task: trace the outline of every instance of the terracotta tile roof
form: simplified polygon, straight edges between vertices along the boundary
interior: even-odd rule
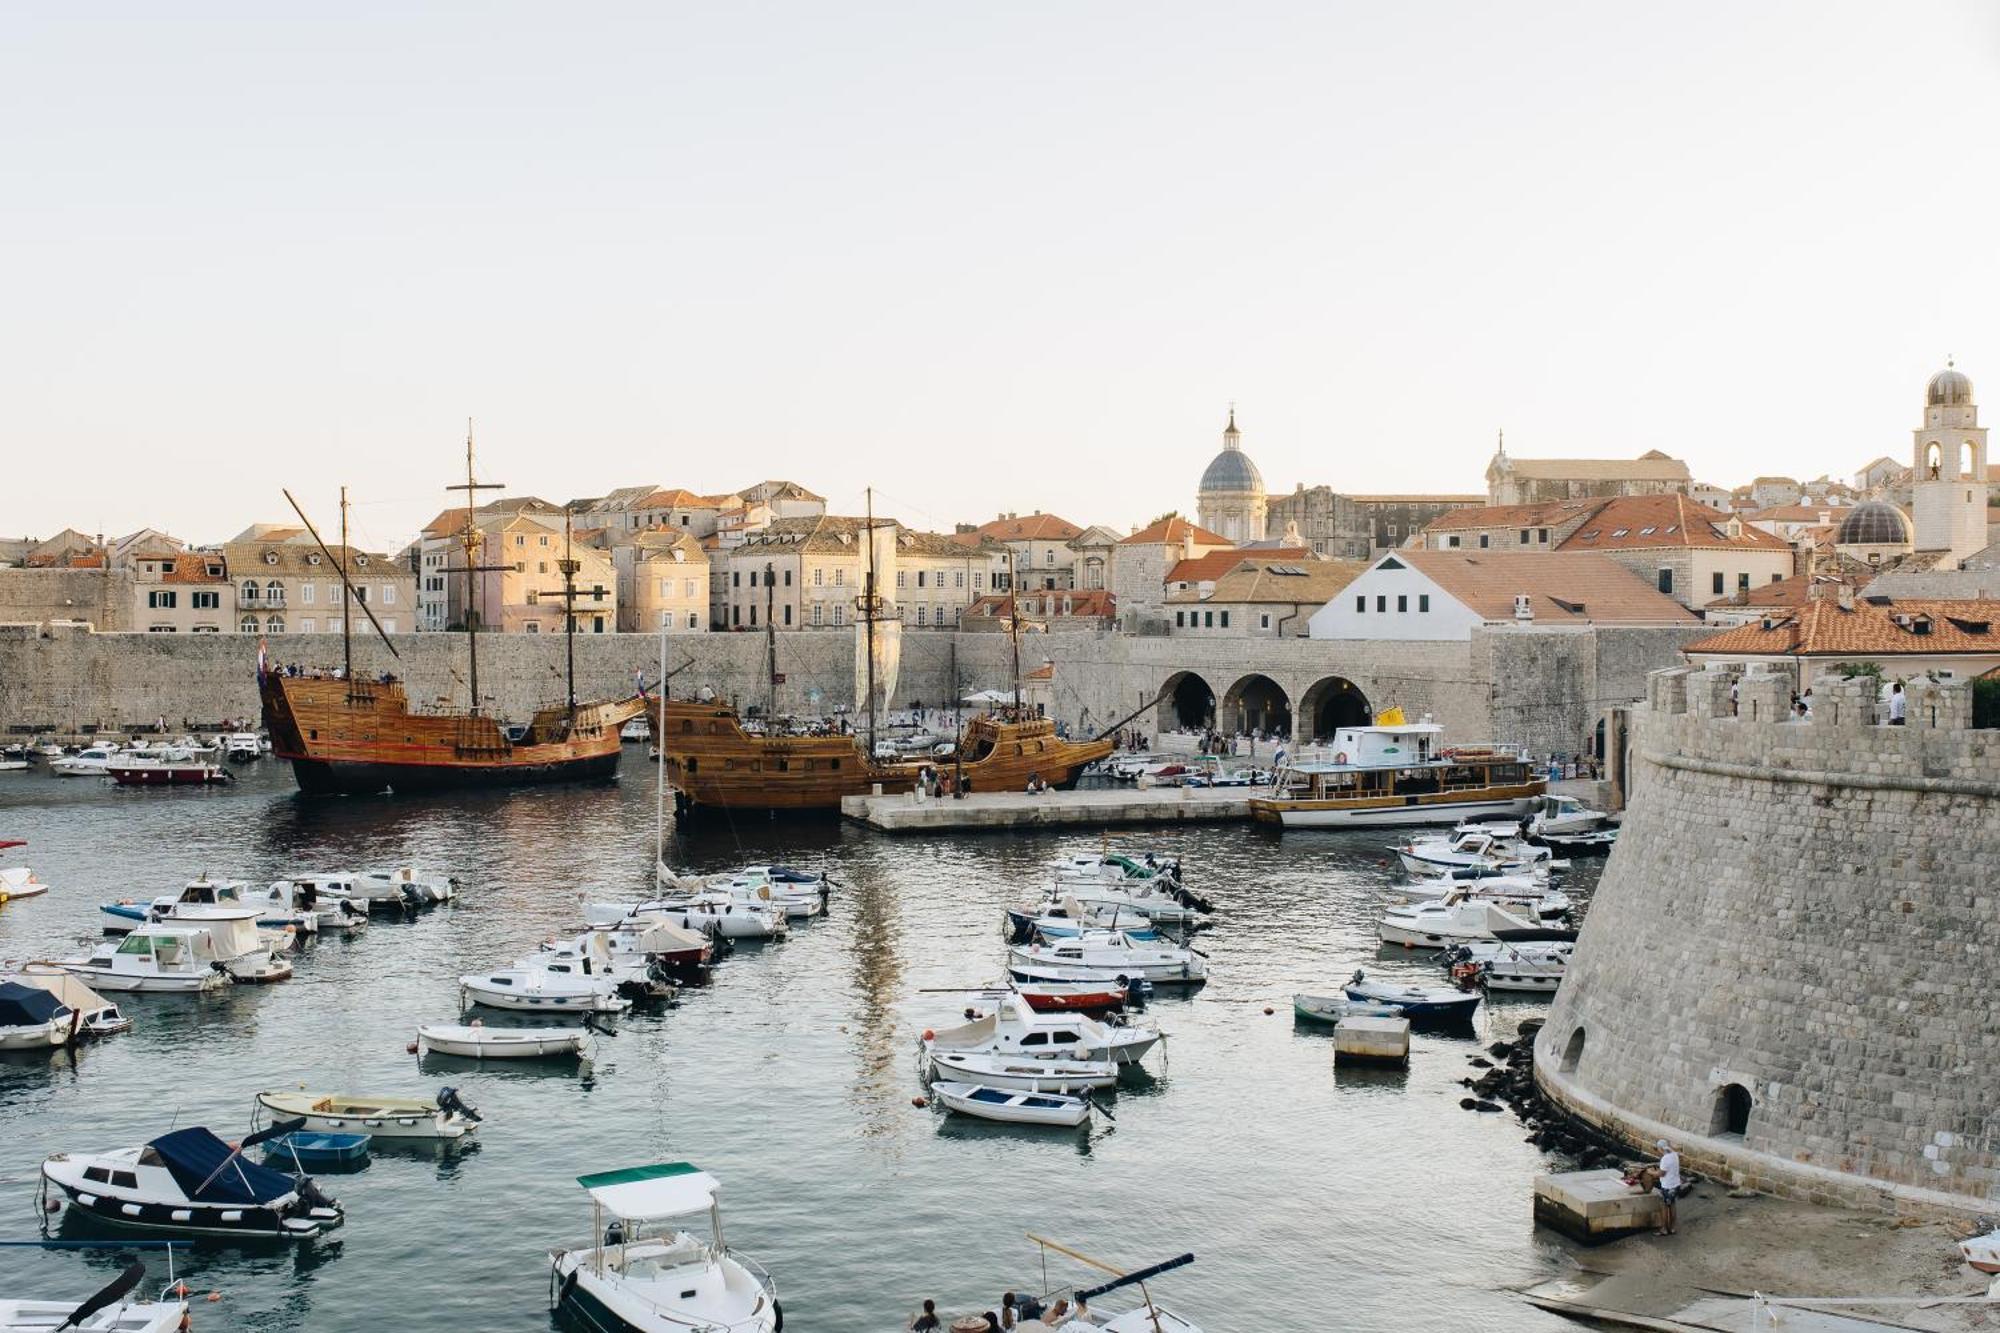
[[[1475,529],[1555,526],[1581,516],[1587,516],[1610,502],[1602,498],[1540,502],[1522,505],[1470,507],[1456,510],[1440,515],[1425,526],[1425,531],[1445,531]]]
[[[1612,498],[1559,545],[1559,551],[1624,550],[1646,548],[1763,549],[1788,552],[1789,544],[1775,535],[1743,524],[1737,537],[1728,536],[1724,526],[1734,517],[1677,494]]]
[[[1411,494],[1352,494],[1344,497],[1354,502],[1372,504],[1398,503],[1407,504],[1449,504],[1468,507],[1485,507],[1488,497],[1484,494]]]
[[[1515,596],[1528,594],[1537,624],[1602,622],[1652,624],[1698,623],[1698,617],[1672,598],[1658,592],[1653,585],[1606,556],[1587,553],[1477,551],[1401,549],[1383,558],[1396,560],[1418,570],[1485,620],[1514,620]]]
[[[1597,459],[1520,459],[1508,458],[1507,462],[1514,477],[1526,479],[1617,481],[1686,481],[1692,478],[1684,462],[1672,458],[1657,450],[1652,450],[1633,460]]]
[[[1818,523],[1822,515],[1828,515],[1836,522],[1853,506],[1825,504],[1797,503],[1741,512],[1741,516],[1745,522],[1760,521]]]
[[[634,535],[628,544],[638,551],[638,559],[643,561],[661,559],[673,561],[673,551],[680,550],[682,563],[706,563],[708,546],[714,537],[698,539],[686,530],[678,528],[647,529]]]
[[[1170,604],[1241,604],[1320,605],[1336,595],[1372,566],[1366,561],[1333,561],[1297,562],[1260,560],[1240,565],[1215,581],[1212,592],[1203,598],[1194,590],[1169,595],[1166,599]]]
[[[1308,548],[1278,547],[1252,550],[1236,547],[1178,561],[1167,573],[1165,581],[1171,583],[1193,583],[1212,582],[1247,562],[1264,560],[1301,562],[1315,559]]]
[[[1825,596],[1806,603],[1796,611],[1772,617],[1769,630],[1760,619],[1684,645],[1684,654],[1765,656],[1776,655],[1828,656],[1865,658],[1909,654],[1933,655],[1956,653],[2000,654],[2000,599],[1951,600],[1882,598],[1872,603],[1863,592],[1855,598],[1851,609],[1842,609],[1837,598]]]
[[[1056,515],[1037,512],[1024,517],[1012,517],[1000,518],[979,526],[974,531],[980,535],[1000,541],[1024,540],[1067,541],[1081,534],[1082,528]]]
[[[899,552],[912,555],[942,557],[964,560],[978,552],[983,542],[968,545],[956,538],[967,534],[945,534],[904,529],[898,532],[896,542]],[[1004,556],[1004,551],[996,546],[995,553]]]
[[[1817,583],[1822,598],[1836,598],[1839,585],[1846,583],[1855,588],[1857,593],[1871,580],[1868,573],[1844,579],[1822,573],[1810,580],[1804,575],[1796,575],[1754,588],[1745,593],[1730,593],[1706,603],[1708,609],[1748,608],[1753,609],[1791,608],[1805,605],[1810,600],[1809,591]]]
[[[162,576],[162,582],[174,584],[222,584],[230,582],[224,558],[220,553],[182,553],[176,557],[173,569]],[[211,564],[220,572],[210,574],[209,569]]]
[[[1189,536],[1197,545],[1224,546],[1232,545],[1229,539],[1204,529],[1176,515],[1170,515],[1122,539],[1120,544],[1163,544],[1178,545]]]
[[[1022,619],[1060,617],[1062,604],[1068,599],[1071,618],[1110,618],[1115,616],[1115,598],[1110,591],[1102,589],[1074,590],[1029,590],[1020,592],[1015,602]],[[1005,618],[1010,604],[1010,594],[986,594],[973,601],[966,614]]]
[[[670,488],[656,491],[632,505],[632,509],[672,509],[725,508],[739,503],[739,497],[731,495],[719,496],[700,496],[684,488]]]
[[[466,526],[468,510],[462,507],[444,509],[421,529],[422,535],[432,539],[455,536],[463,532]]]

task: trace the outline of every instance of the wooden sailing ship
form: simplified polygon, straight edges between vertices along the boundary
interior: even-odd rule
[[[393,656],[400,657],[367,604],[356,597],[346,571],[346,499],[343,487],[340,556],[331,552],[288,491],[286,496],[343,582],[343,668],[292,675],[271,669],[260,647],[258,668],[263,720],[275,757],[291,761],[298,786],[309,793],[376,793],[505,786],[611,778],[619,765],[621,726],[647,709],[644,698],[578,703],[574,692],[575,562],[570,557],[566,516],[562,591],[566,626],[567,701],[539,709],[525,728],[511,729],[480,710],[473,575],[498,566],[479,566],[476,492],[493,487],[474,480],[471,432],[467,434],[467,483],[449,488],[466,490],[464,565],[451,571],[465,575],[465,623],[472,707],[467,713],[413,711],[403,683],[390,674],[378,680],[358,679],[353,668],[350,607],[359,604]]]
[[[747,731],[734,708],[719,702],[661,699],[651,713],[654,736],[673,788],[676,811],[684,816],[705,809],[838,814],[842,797],[870,793],[878,784],[884,793],[908,793],[927,768],[951,775],[962,791],[1023,791],[1036,777],[1052,788],[1071,789],[1087,766],[1111,754],[1116,726],[1093,740],[1072,740],[1059,736],[1052,720],[1032,714],[1020,704],[1018,623],[1013,624],[1015,701],[1011,708],[975,717],[965,727],[950,758],[884,760],[876,757],[875,714],[877,699],[875,628],[884,613],[876,588],[871,491],[868,519],[868,567],[856,606],[858,627],[867,635],[865,703],[866,728],[863,734],[789,735],[775,730],[776,635],[766,615],[767,665],[772,684],[764,734]]]

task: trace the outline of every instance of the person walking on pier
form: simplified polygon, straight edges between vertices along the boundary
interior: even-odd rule
[[[1663,1225],[1654,1233],[1659,1236],[1671,1236],[1677,1233],[1677,1198],[1682,1185],[1680,1156],[1667,1140],[1661,1139],[1655,1144],[1661,1152],[1659,1163],[1660,1179],[1656,1188],[1664,1204]]]

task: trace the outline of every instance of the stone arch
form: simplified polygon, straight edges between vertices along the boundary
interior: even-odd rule
[[[1746,1133],[1751,1112],[1754,1106],[1754,1098],[1743,1084],[1731,1082],[1717,1089],[1711,1114],[1709,1137],[1734,1136],[1740,1138]]]
[[[1216,711],[1216,725],[1225,735],[1244,734],[1259,731],[1266,735],[1291,736],[1293,722],[1291,699],[1283,688],[1272,677],[1260,673],[1253,673],[1242,677],[1229,687]]]
[[[1923,467],[1923,476],[1933,480],[1941,478],[1942,450],[1939,442],[1933,441],[1924,448]]]
[[[1960,444],[1958,477],[1977,479],[1981,474],[1978,465],[1978,453],[1974,440],[1966,439]]]
[[[1369,698],[1350,680],[1339,675],[1317,679],[1302,695],[1299,708],[1299,737],[1302,743],[1309,743],[1330,737],[1337,728],[1370,724],[1374,717]]]
[[[1565,1045],[1559,1065],[1559,1073],[1574,1073],[1578,1067],[1586,1045],[1586,1028],[1582,1025],[1578,1025],[1572,1031]]]
[[[1216,696],[1212,686],[1198,672],[1182,671],[1171,675],[1162,687],[1163,698],[1157,709],[1159,730],[1200,730],[1212,725],[1216,712]]]

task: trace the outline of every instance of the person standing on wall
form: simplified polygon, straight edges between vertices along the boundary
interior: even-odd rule
[[[1672,1236],[1677,1232],[1677,1200],[1682,1184],[1680,1157],[1667,1140],[1661,1139],[1655,1144],[1662,1153],[1659,1161],[1660,1179],[1656,1188],[1664,1204],[1663,1225],[1655,1234],[1659,1236]]]
[[[1889,704],[1889,726],[1906,726],[1906,715],[1907,703],[1902,683],[1898,680],[1892,686]]]

